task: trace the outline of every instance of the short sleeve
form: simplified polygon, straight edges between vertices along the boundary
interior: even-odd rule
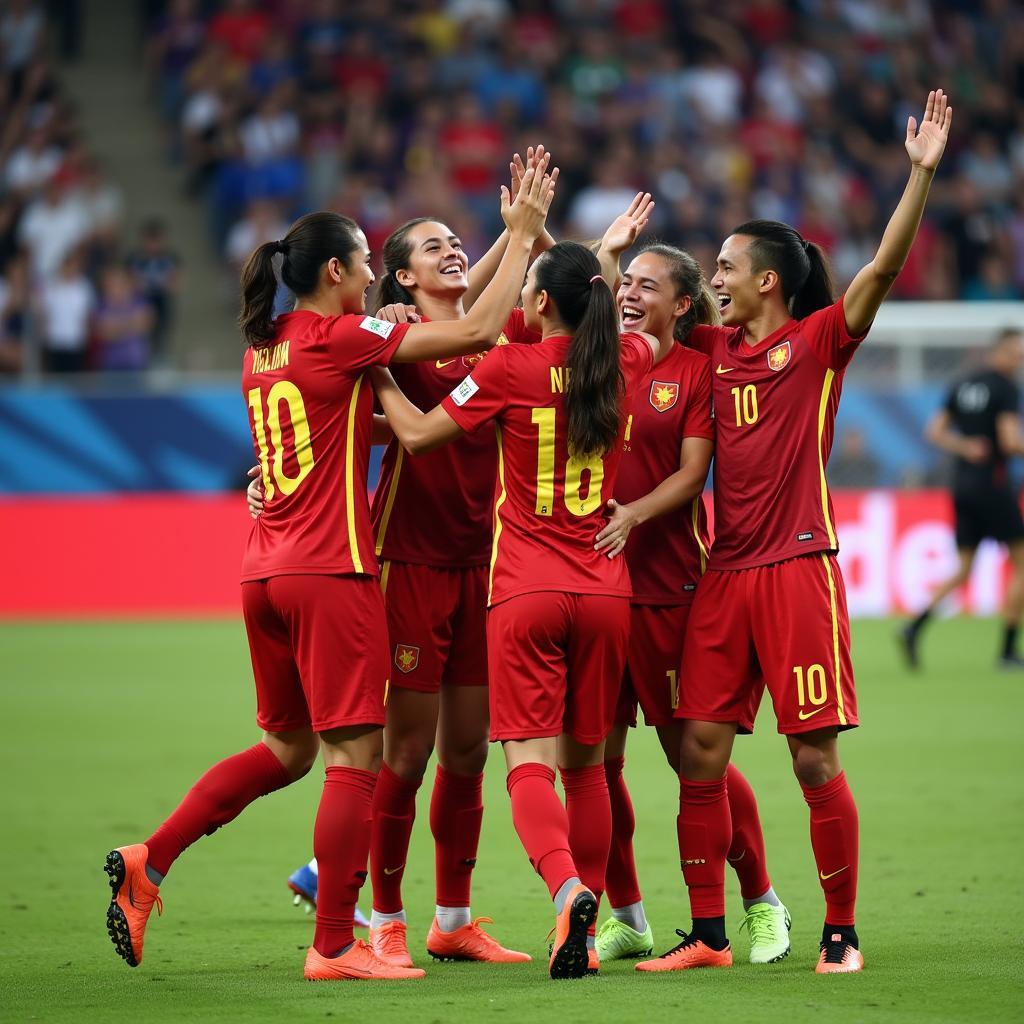
[[[505,343],[516,344],[538,344],[541,339],[541,333],[526,327],[525,314],[522,308],[516,308],[511,311],[501,335],[498,341],[498,345],[503,344],[502,337]]]
[[[689,398],[685,410],[682,428],[683,437],[697,437],[711,440],[715,438],[712,403],[711,363],[707,358],[694,359],[690,368],[689,378],[690,386]]]
[[[1006,381],[1005,386],[1000,386],[993,397],[993,413],[997,415],[1008,413],[1017,413],[1019,409],[1019,391],[1011,382]]]
[[[711,325],[698,324],[691,329],[686,339],[686,346],[711,357],[713,353],[715,345],[719,338],[729,333],[728,329]]]
[[[472,372],[441,402],[442,407],[461,429],[469,433],[496,417],[507,406],[507,370],[506,349],[500,348],[489,352],[487,357],[474,367]]]
[[[631,333],[625,333],[620,336],[620,363],[625,380],[627,394],[632,392],[650,371],[654,364],[654,354],[651,346],[642,335]]]
[[[333,318],[326,324],[326,340],[328,349],[337,366],[345,372],[360,372],[372,366],[387,366],[409,328],[409,324],[396,324],[369,316],[359,315],[344,315]]]
[[[867,335],[867,331],[857,337],[852,336],[847,329],[843,307],[843,297],[834,303],[811,314],[799,322],[799,334],[823,364],[829,368],[837,371],[844,370],[852,359],[861,343]]]

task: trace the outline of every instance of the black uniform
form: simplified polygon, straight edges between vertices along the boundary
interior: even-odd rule
[[[953,486],[956,541],[958,549],[974,549],[985,537],[1007,542],[1024,538],[1024,525],[1018,501],[1010,486],[1006,455],[1000,450],[995,423],[1002,413],[1018,413],[1020,395],[1017,386],[1005,376],[992,369],[986,369],[964,379],[953,387],[946,401],[945,408],[958,432],[965,436],[986,438],[990,455],[982,463],[973,463],[956,456]]]

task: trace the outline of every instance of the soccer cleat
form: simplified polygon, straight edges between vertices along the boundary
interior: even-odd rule
[[[997,668],[1009,671],[1019,671],[1024,669],[1024,656],[1014,654],[1000,657],[997,662]]]
[[[620,959],[631,959],[650,956],[653,952],[653,933],[649,923],[643,933],[637,931],[627,924],[611,916],[599,928],[596,938],[596,948],[601,961],[608,961]]]
[[[106,917],[108,933],[118,954],[132,967],[137,967],[142,961],[145,927],[155,904],[158,914],[162,914],[162,903],[157,886],[149,880],[145,871],[148,855],[147,847],[142,843],[112,850],[107,856],[104,870],[108,876],[112,894]]]
[[[494,923],[489,917],[481,917],[449,933],[441,930],[435,917],[428,934],[426,944],[428,954],[437,960],[460,961],[472,961],[496,963],[524,963],[533,960],[528,954],[505,948],[480,927],[480,923]]]
[[[405,923],[400,921],[388,921],[377,928],[370,928],[369,935],[369,943],[374,954],[383,961],[394,966],[405,968],[413,968],[413,962],[408,950],[407,939],[407,927]]]
[[[588,960],[586,974],[590,976],[598,975],[600,970],[600,958],[596,948],[588,948]]]
[[[425,971],[418,968],[400,966],[386,962],[377,957],[368,943],[358,938],[343,954],[334,958],[326,958],[311,946],[308,951],[304,967],[304,977],[311,981],[352,980],[407,980],[425,977]]]
[[[918,632],[913,623],[909,623],[899,629],[896,638],[903,654],[908,667],[912,670],[918,670],[920,666],[918,647]]]
[[[582,884],[577,884],[568,894],[562,911],[557,914],[549,966],[549,972],[552,979],[579,978],[587,975],[589,963],[587,940],[588,930],[596,919],[598,907],[595,895]]]
[[[314,913],[316,906],[318,887],[318,873],[313,871],[308,864],[300,867],[290,875],[286,883],[288,887],[294,894],[293,906],[303,906],[307,914]],[[369,928],[369,921],[356,906],[354,913],[354,927]]]
[[[861,971],[864,966],[864,959],[859,949],[845,939],[840,932],[831,933],[829,940],[821,943],[819,960],[816,967],[816,973],[822,974],[837,973],[852,973]]]
[[[750,964],[765,964],[778,962],[787,957],[791,949],[789,934],[791,926],[791,917],[786,907],[780,903],[776,906],[763,902],[752,905],[745,913],[744,920],[740,927],[748,930],[751,942],[749,960]]]
[[[710,948],[703,941],[691,938],[678,928],[676,932],[683,940],[680,944],[658,957],[638,963],[635,970],[645,972],[663,972],[705,967],[732,967],[731,947],[727,945],[723,950],[717,951]]]

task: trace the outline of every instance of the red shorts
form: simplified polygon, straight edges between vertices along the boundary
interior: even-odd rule
[[[488,567],[450,569],[393,561],[384,561],[381,568],[381,585],[386,610],[392,668],[392,685],[428,693],[437,693],[442,685],[487,686],[486,612],[488,581]]]
[[[637,725],[637,707],[642,708],[646,726],[660,726],[670,724],[679,699],[679,675],[685,631],[692,603],[677,606],[632,605],[628,654],[616,712],[616,724]]]
[[[743,722],[754,711],[763,686],[770,692],[781,734],[797,734],[831,726],[846,729],[858,724],[845,589],[836,557],[819,553],[751,569],[707,572],[701,580],[691,612],[681,668],[685,683],[676,717],[704,721]]]
[[[307,575],[280,576],[242,584],[242,604],[257,693],[257,724],[267,732],[281,732],[311,726],[317,733],[344,726],[368,724],[383,725],[388,676],[387,639],[383,600],[377,578],[363,575]]]
[[[614,722],[616,700],[627,653],[630,615],[628,598],[558,592],[535,592],[511,598],[492,607],[488,613],[487,631],[490,678],[490,736],[493,741],[559,736],[564,731],[583,744],[597,744],[608,735]]]

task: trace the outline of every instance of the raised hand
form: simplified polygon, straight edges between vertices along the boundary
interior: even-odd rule
[[[650,193],[639,192],[625,212],[615,219],[605,232],[602,241],[602,248],[611,253],[618,254],[629,248],[647,225],[655,204]]]
[[[532,145],[527,148],[525,165],[520,153],[516,152],[509,164],[510,180],[510,191],[511,201],[514,202],[521,186],[522,180],[528,168],[536,165],[539,153],[543,157],[544,147],[540,145],[536,151]]]
[[[948,139],[952,118],[952,108],[948,104],[948,97],[940,89],[929,92],[927,105],[919,128],[913,115],[908,118],[905,146],[912,163],[924,170],[934,171],[942,156]]]
[[[518,234],[533,241],[543,232],[546,219],[554,194],[559,172],[557,166],[548,174],[547,169],[551,156],[539,147],[535,156],[535,166],[526,168],[518,193],[513,201],[509,187],[501,186],[501,211],[502,217],[511,234]]]

